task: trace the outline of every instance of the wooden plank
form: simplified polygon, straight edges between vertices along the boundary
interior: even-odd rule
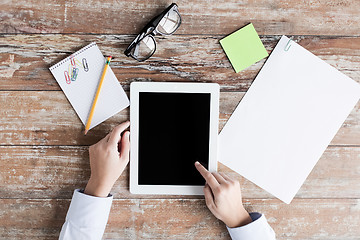
[[[196,199],[132,199],[128,200],[114,200],[104,238],[111,239],[230,239],[223,223],[216,219],[205,206],[204,200]],[[331,240],[349,240],[357,239],[360,235],[360,199],[296,199],[289,206],[276,200],[269,200],[253,199],[245,202],[246,208],[250,211],[256,211],[264,213],[277,235],[278,240],[322,239]],[[28,199],[0,199],[0,238],[7,239],[18,239],[25,236],[29,239],[53,239],[57,237],[63,224],[70,200]]]
[[[213,0],[199,1],[187,1],[178,3],[180,12],[183,19],[182,24],[177,33],[182,34],[226,34],[234,31],[248,23],[253,22],[258,32],[264,34],[319,35],[358,35],[360,31],[360,16],[359,12],[360,4],[358,0],[306,1],[293,1],[289,0],[269,1],[245,1],[229,0],[225,2]],[[1,12],[0,33],[81,33],[136,34],[155,16],[162,12],[172,1],[113,1],[108,0],[99,2],[79,1],[67,1],[63,2],[51,1],[44,4],[39,0],[21,0],[17,1],[2,1],[0,5]]]
[[[0,91],[0,106],[5,106],[0,109],[1,122],[0,123],[0,145],[90,145],[95,143],[107,134],[113,127],[129,118],[129,112],[128,108],[122,111],[98,126],[91,130],[87,136],[82,135],[84,127],[64,95],[61,91]],[[336,145],[360,145],[360,101],[355,107],[333,140],[331,144]],[[220,98],[220,121],[219,130],[223,127],[244,94],[239,92],[222,92]]]
[[[130,81],[179,81],[202,82],[216,82],[220,84],[223,91],[245,91],[249,88],[265,61],[265,59],[238,73],[234,72],[219,43],[222,36],[179,36],[161,37],[157,39],[158,43],[157,53],[147,61],[140,63],[125,56],[123,52],[134,36],[124,35],[111,36],[107,35],[50,35],[3,35],[0,39],[0,90],[59,90],[60,88],[48,69],[51,66],[80,48],[93,41],[97,42],[104,55],[112,54],[115,58],[111,65],[121,84],[128,90]],[[294,40],[356,81],[360,83],[360,37],[331,37],[297,36]],[[262,36],[262,40],[266,48],[270,53],[281,36]]]
[[[51,146],[47,147],[43,146],[36,146],[32,147],[28,146],[0,146],[1,157],[0,166],[0,198],[71,198],[72,193],[75,188],[84,188],[90,175],[90,168],[88,162],[88,147],[82,146],[76,146],[72,147],[64,146]],[[360,176],[359,172],[360,166],[360,147],[329,147],[326,151],[313,170],[296,196],[296,198],[360,198]],[[123,199],[132,198],[199,198],[198,196],[173,196],[139,195],[130,194],[129,189],[129,176],[128,167],[124,172],[113,188],[112,192],[115,198]],[[256,198],[274,198],[274,197],[255,185],[223,165],[219,163],[219,171],[224,173],[235,179],[240,180],[242,187],[243,197],[247,199]]]

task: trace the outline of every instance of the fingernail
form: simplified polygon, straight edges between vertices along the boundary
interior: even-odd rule
[[[201,164],[197,161],[196,160],[195,165],[199,166],[197,165],[199,165]]]

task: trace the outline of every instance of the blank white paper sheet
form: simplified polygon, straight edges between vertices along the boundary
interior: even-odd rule
[[[106,60],[102,54],[96,43],[91,43],[58,63],[50,67],[51,72],[55,78],[79,117],[83,124],[86,125],[87,119],[90,112],[95,95],[105,64]],[[129,100],[126,94],[109,65],[107,70],[97,103],[95,109],[94,115],[91,122],[90,129],[96,126],[107,119],[129,106]]]
[[[280,40],[249,89],[224,127],[219,136],[219,161],[270,193],[284,202],[289,204],[337,132],[360,98],[360,85],[305,49],[293,41],[289,42],[289,38],[283,36]]]

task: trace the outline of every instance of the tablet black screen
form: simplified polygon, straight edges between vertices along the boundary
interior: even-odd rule
[[[167,93],[139,92],[139,120],[138,173],[138,185],[204,185],[205,182],[194,166],[195,161],[199,161],[208,169],[209,147],[210,107],[210,93]]]

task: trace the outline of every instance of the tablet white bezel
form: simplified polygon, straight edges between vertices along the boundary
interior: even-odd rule
[[[219,85],[215,83],[181,83],[143,82],[133,82],[130,86],[130,141],[131,145],[130,150],[130,192],[134,194],[142,194],[187,195],[203,195],[203,186],[175,185],[138,185],[138,135],[139,113],[139,92],[175,92],[184,93],[210,93],[210,109],[209,160],[209,170],[213,172],[217,171],[217,145],[219,113]]]

